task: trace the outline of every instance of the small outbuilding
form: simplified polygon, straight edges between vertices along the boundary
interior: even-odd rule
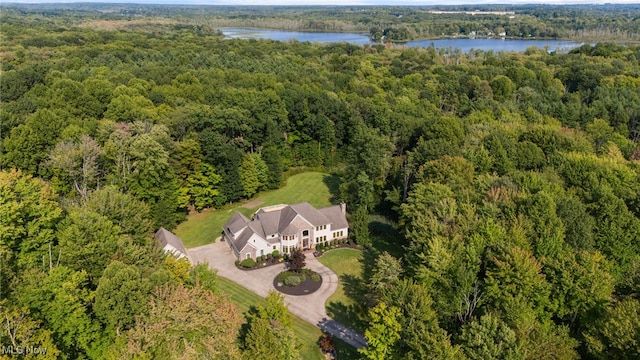
[[[192,262],[187,250],[184,245],[181,239],[177,236],[171,232],[161,227],[155,234],[155,238],[156,238],[161,248],[166,252],[171,254],[178,259],[185,258],[190,262]]]

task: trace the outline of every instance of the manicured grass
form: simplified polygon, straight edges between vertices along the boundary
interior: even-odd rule
[[[315,326],[293,315],[292,314],[294,331],[303,345],[301,349],[301,355],[303,359],[314,359],[323,360],[324,358],[317,343],[318,340],[322,334],[321,330]],[[218,277],[220,288],[223,293],[227,294],[230,300],[237,305],[241,312],[246,312],[252,306],[265,304],[265,299],[245,288],[225,278]],[[340,347],[349,346],[343,343]]]
[[[349,327],[362,331],[364,326],[358,318],[356,310],[356,303],[353,299],[362,285],[362,266],[360,262],[363,253],[359,250],[351,249],[335,249],[326,253],[317,259],[323,264],[335,272],[338,276],[339,281],[337,291],[326,300],[327,314],[337,321]]]
[[[316,207],[323,207],[328,206],[335,202],[335,197],[339,180],[337,176],[318,172],[308,172],[289,177],[284,187],[273,191],[264,192],[247,201],[227,206],[222,209],[204,212],[192,215],[175,229],[175,233],[183,240],[185,247],[190,248],[208,244],[214,241],[222,233],[222,228],[235,211],[239,211],[250,218],[260,207],[279,204],[292,204],[306,201]],[[264,201],[260,205],[250,208],[244,208],[243,205],[256,200]]]

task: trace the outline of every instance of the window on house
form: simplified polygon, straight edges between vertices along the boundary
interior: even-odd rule
[[[249,253],[247,253],[246,256],[247,260],[248,259],[252,258],[251,254]]]
[[[273,245],[273,250],[276,250],[277,249],[276,245]]]
[[[309,236],[309,230],[304,230],[302,234],[304,236]]]

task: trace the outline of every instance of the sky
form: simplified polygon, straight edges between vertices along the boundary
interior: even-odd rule
[[[417,6],[440,5],[453,5],[468,4],[472,5],[489,4],[602,4],[606,3],[619,4],[638,4],[640,0],[526,0],[455,0],[451,1],[443,0],[12,0],[8,1],[0,0],[0,3],[74,3],[83,2],[106,3],[159,4],[177,4],[226,5],[387,5],[391,6],[396,5],[410,5]]]

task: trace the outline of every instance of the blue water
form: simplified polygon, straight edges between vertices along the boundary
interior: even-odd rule
[[[529,47],[535,46],[543,50],[546,46],[549,51],[556,51],[565,52],[584,44],[578,42],[562,40],[536,40],[514,39],[468,39],[450,39],[430,40],[412,41],[405,43],[406,46],[413,47],[428,47],[432,45],[436,48],[457,48],[466,53],[473,49],[487,51],[492,50],[496,52],[505,51],[515,51],[519,52],[524,51]]]
[[[368,44],[374,44],[367,35],[352,33],[313,32],[305,32],[272,30],[239,28],[230,28],[221,30],[225,38],[256,39],[268,39],[282,41],[296,40],[302,42],[317,42],[322,43],[345,42],[361,45]]]
[[[455,49],[457,48],[464,52],[468,52],[472,49],[488,51],[523,51],[530,47],[534,46],[542,49],[546,47],[551,51],[559,50],[564,52],[584,44],[578,42],[562,40],[546,40],[482,39],[461,38],[457,39],[421,40],[397,44],[412,47],[429,47],[433,45],[436,48]],[[252,39],[268,39],[280,41],[296,40],[302,42],[313,42],[322,43],[345,42],[361,45],[374,44],[366,34],[323,32],[305,32],[274,30],[239,28],[228,28],[220,30],[226,38]]]

